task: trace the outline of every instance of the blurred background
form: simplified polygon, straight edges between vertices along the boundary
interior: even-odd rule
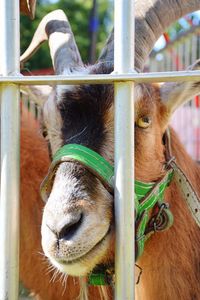
[[[69,20],[80,52],[83,60],[86,63],[94,63],[105,42],[108,35],[112,28],[113,20],[113,0],[41,0],[37,0],[35,18],[32,22],[27,16],[21,15],[21,25],[20,29],[21,33],[21,53],[27,48],[38,25],[43,16],[53,10],[58,9],[64,10]],[[41,69],[51,68],[51,62],[47,43],[38,51],[30,61],[26,63],[25,68],[33,70],[40,68]]]

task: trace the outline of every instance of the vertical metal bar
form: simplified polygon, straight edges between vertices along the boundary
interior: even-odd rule
[[[18,267],[19,247],[18,243],[19,239],[19,94],[18,87],[12,84],[2,85],[1,92],[1,188],[0,211],[0,300],[14,300],[18,299]],[[19,71],[19,0],[0,0],[0,26],[1,30],[0,41],[0,75],[7,76],[15,74]]]
[[[115,299],[120,300],[134,300],[134,261],[135,257],[134,240],[134,165],[133,163],[134,155],[134,83],[127,82],[125,83],[116,83],[115,86],[115,208],[116,230],[115,265],[116,280],[115,291]],[[114,39],[115,47],[114,52],[115,72],[124,73],[134,70],[134,0],[129,0],[125,1],[121,0],[115,0],[115,34]]]

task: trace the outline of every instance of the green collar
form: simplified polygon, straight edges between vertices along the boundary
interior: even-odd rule
[[[136,226],[135,234],[136,246],[136,260],[143,253],[144,247],[144,243],[151,233],[156,231],[163,230],[172,225],[173,221],[172,215],[167,206],[163,201],[165,189],[170,184],[173,174],[173,169],[168,169],[164,177],[155,183],[156,182],[146,183],[135,180],[135,196]],[[114,167],[98,153],[84,146],[76,144],[68,144],[60,148],[55,154],[47,175],[41,185],[41,195],[44,201],[46,202],[51,192],[52,185],[56,171],[60,163],[72,161],[72,162],[77,161],[83,165],[102,182],[109,192],[114,193]],[[102,284],[103,280],[105,281],[100,273],[97,274],[93,273],[90,276],[90,282],[94,285]],[[149,212],[156,207],[157,211],[150,220],[151,212]]]

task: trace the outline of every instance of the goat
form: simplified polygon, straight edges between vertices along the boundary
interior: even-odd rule
[[[53,266],[57,268],[60,272],[74,276],[86,276],[100,265],[107,266],[113,265],[114,257],[114,237],[113,196],[98,177],[94,173],[78,160],[70,160],[59,156],[57,151],[64,145],[71,144],[81,145],[90,149],[99,154],[112,165],[114,148],[113,143],[114,128],[113,121],[113,85],[96,85],[55,86],[48,99],[43,105],[43,121],[52,155],[60,158],[57,164],[53,164],[45,181],[45,189],[43,193],[45,204],[42,221],[42,246],[45,254]],[[198,299],[200,292],[199,280],[200,276],[200,248],[199,229],[194,221],[184,200],[177,182],[173,179],[165,193],[174,218],[174,223],[169,230],[152,235],[147,242],[143,254],[138,258],[138,263],[144,271],[139,284],[136,289],[138,299],[148,300],[157,299]],[[179,83],[165,83],[161,86],[154,84],[135,84],[135,178],[144,182],[159,182],[166,174],[166,145],[163,141],[172,113],[181,105],[200,92],[200,82],[183,82]],[[107,74],[113,72],[113,49],[114,45],[112,32],[96,64],[91,66],[84,66],[79,53],[68,21],[62,11],[58,10],[51,13],[44,17],[39,26],[29,47],[22,57],[22,61],[26,60],[44,40],[48,40],[54,69],[56,74],[68,75],[78,72],[82,74]],[[143,70],[144,64],[156,40],[173,21],[185,14],[200,8],[200,1],[173,1],[149,0],[136,2],[136,47],[135,64],[137,71]],[[188,178],[197,194],[200,195],[200,188],[198,183],[200,178],[200,171],[198,166],[188,155],[181,144],[175,132],[171,129],[171,148],[178,164]],[[196,70],[200,69],[200,63],[199,60],[189,69]],[[69,293],[73,287],[68,284],[67,289]],[[95,291],[91,299],[98,298]],[[154,209],[149,216],[151,220]],[[67,299],[75,299],[69,295]]]

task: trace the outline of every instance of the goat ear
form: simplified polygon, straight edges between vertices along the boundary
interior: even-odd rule
[[[29,97],[33,102],[42,107],[48,98],[52,90],[52,87],[48,86],[21,86],[20,89],[21,92]]]
[[[167,108],[169,115],[173,114],[174,111],[179,107],[185,103],[190,100],[195,96],[199,94],[200,94],[200,81],[193,81],[189,82],[168,82],[163,84],[160,88],[161,96],[161,100],[165,105]],[[200,59],[188,68],[189,71],[198,70],[200,70]]]

